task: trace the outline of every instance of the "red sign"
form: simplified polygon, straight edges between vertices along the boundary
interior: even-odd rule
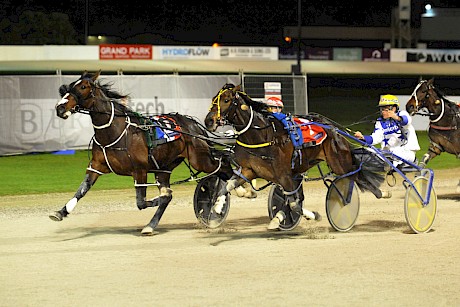
[[[153,50],[152,45],[132,45],[110,44],[103,44],[99,46],[99,57],[101,60],[106,59],[152,59]]]

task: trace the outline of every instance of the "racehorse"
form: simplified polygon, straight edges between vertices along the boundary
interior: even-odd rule
[[[460,159],[460,117],[459,104],[448,99],[439,89],[434,86],[434,78],[427,80],[421,80],[415,88],[409,100],[406,104],[406,109],[410,115],[420,114],[421,115],[428,115],[430,122],[428,132],[430,143],[428,150],[424,155],[421,163],[425,165],[432,159],[444,152],[452,154]],[[460,189],[460,181],[456,189]],[[425,113],[419,111],[425,110]]]
[[[319,212],[312,212],[302,207],[303,194],[301,174],[322,161],[326,161],[332,172],[338,175],[349,174],[362,191],[370,191],[378,198],[383,197],[379,187],[383,180],[383,176],[377,173],[357,168],[351,145],[344,136],[337,133],[333,127],[326,128],[327,137],[321,144],[296,150],[284,125],[267,111],[267,105],[251,99],[246,93],[242,92],[241,85],[225,84],[217,95],[213,97],[211,106],[204,122],[207,130],[213,132],[220,126],[227,124],[233,125],[237,136],[234,151],[234,159],[239,169],[219,192],[213,210],[216,214],[220,214],[221,199],[230,191],[236,187],[255,178],[261,178],[281,186],[290,208],[301,216],[314,220],[321,220]],[[278,229],[286,214],[280,210],[269,224],[268,229]]]
[[[191,167],[198,173],[215,174],[225,181],[232,175],[232,169],[229,160],[212,147],[206,140],[199,136],[207,136],[207,130],[192,117],[175,113],[165,114],[159,116],[145,117],[131,110],[126,104],[130,96],[121,94],[111,89],[111,83],[102,84],[98,79],[101,71],[94,73],[89,73],[85,71],[78,80],[68,85],[62,85],[59,90],[62,98],[55,107],[57,116],[66,120],[71,114],[78,112],[87,113],[91,118],[94,130],[92,153],[92,157],[86,170],[86,176],[72,199],[61,209],[51,214],[50,219],[60,221],[74,209],[78,201],[83,198],[101,175],[113,172],[118,175],[133,177],[135,185],[137,207],[141,210],[150,207],[159,206],[150,222],[140,232],[145,235],[151,235],[158,224],[164,212],[172,198],[172,191],[170,187],[170,180],[171,172],[186,159]],[[147,186],[152,185],[147,182],[148,173],[154,173],[160,195],[150,200],[146,200],[146,194]],[[160,134],[167,137],[160,139]]]

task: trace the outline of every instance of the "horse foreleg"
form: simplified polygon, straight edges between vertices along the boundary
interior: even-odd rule
[[[86,174],[84,181],[83,181],[72,199],[69,200],[65,206],[61,209],[49,215],[49,218],[54,221],[62,221],[64,217],[71,213],[76,206],[77,202],[83,197],[85,196],[95,182],[99,175],[94,173],[90,173],[93,175]]]
[[[419,165],[424,168],[428,163],[431,160],[442,153],[443,150],[441,146],[436,143],[432,142],[431,142],[429,147],[428,152],[423,155],[422,160]]]
[[[222,214],[223,207],[226,201],[227,194],[231,191],[240,186],[245,182],[243,179],[235,175],[223,184],[222,184],[218,191],[216,200],[212,209],[212,211],[219,215]]]
[[[160,190],[160,196],[159,196],[155,198],[150,202],[155,203],[155,206],[159,206],[155,213],[148,225],[147,225],[142,229],[141,234],[146,235],[151,235],[153,234],[153,230],[157,227],[161,218],[167,207],[172,199],[172,190],[169,188],[165,187],[161,187]]]

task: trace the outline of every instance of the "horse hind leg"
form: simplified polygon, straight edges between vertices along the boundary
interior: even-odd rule
[[[302,206],[303,199],[303,195],[298,192],[294,194],[291,192],[283,192],[287,197],[287,202],[291,210],[302,216],[308,220],[322,221],[322,216],[318,212],[314,211],[310,211]],[[280,225],[286,217],[286,213],[281,209],[272,219],[267,227],[269,230],[273,230],[280,229]]]
[[[156,197],[152,201],[148,201],[155,206],[159,206],[149,223],[142,229],[141,234],[144,235],[154,235],[154,229],[158,226],[159,222],[167,207],[172,199],[172,189],[165,187],[160,187],[160,196]]]
[[[92,176],[86,174],[85,178],[77,190],[73,198],[68,201],[65,206],[58,211],[56,211],[49,215],[49,218],[54,221],[62,221],[64,217],[67,217],[73,210],[76,206],[79,200],[85,196],[95,182],[99,175],[92,172]]]
[[[251,199],[253,198],[257,198],[257,194],[249,182],[245,182],[243,185],[239,186],[234,189],[238,197],[242,197]]]

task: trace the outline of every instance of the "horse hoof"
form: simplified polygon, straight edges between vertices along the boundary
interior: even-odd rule
[[[217,228],[217,226],[218,228],[220,224],[216,219],[212,219],[208,221],[208,228],[213,229]]]
[[[267,228],[269,230],[279,230],[280,228],[280,222],[278,218],[274,217],[270,222]]]
[[[392,196],[392,195],[391,191],[382,191],[382,195],[381,198],[391,198]]]
[[[155,234],[154,230],[151,226],[147,226],[142,229],[141,234],[145,236],[151,236]]]
[[[63,219],[63,218],[62,214],[58,211],[55,212],[49,215],[49,218],[54,221],[62,221]]]
[[[256,192],[252,191],[251,191],[245,195],[245,197],[250,199],[257,198],[257,196],[258,196]]]
[[[284,212],[280,210],[281,211],[278,211],[274,217],[270,222],[268,226],[268,230],[275,230],[280,229],[280,223],[285,220],[286,216]]]
[[[315,221],[321,221],[322,219],[322,217],[318,212],[314,211],[313,212],[315,216]]]

